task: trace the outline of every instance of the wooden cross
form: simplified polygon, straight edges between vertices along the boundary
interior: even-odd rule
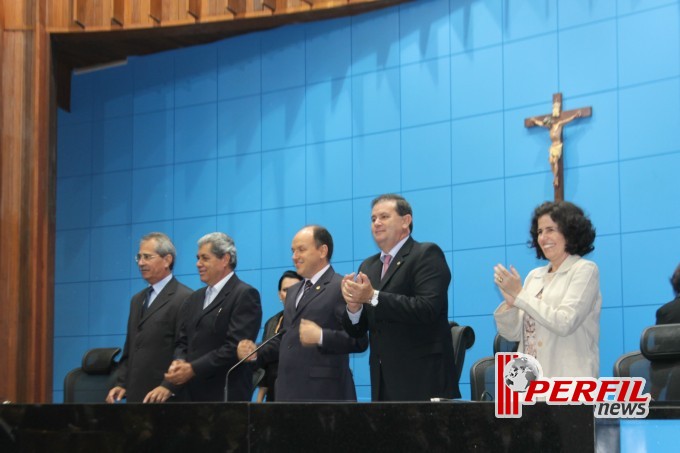
[[[562,111],[562,93],[555,93],[553,96],[553,108],[551,114],[544,115],[527,118],[523,121],[526,128],[537,126],[548,128],[551,141],[549,151],[549,160],[554,177],[553,181],[555,202],[564,200],[563,165],[562,155],[563,143],[563,127],[570,122],[578,118],[591,117],[593,108],[589,107],[580,108],[566,111]]]

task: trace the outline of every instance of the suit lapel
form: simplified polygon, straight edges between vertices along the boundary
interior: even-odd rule
[[[400,271],[406,260],[407,260],[414,243],[413,239],[410,237],[404,244],[393,259],[385,275],[379,282],[376,289],[379,291],[383,289],[395,274]],[[378,259],[379,266],[378,275],[378,279],[380,278],[380,274],[382,271],[382,262]]]
[[[177,285],[176,279],[173,277],[166,285],[163,289],[154,300],[150,307],[146,310],[144,314],[141,318],[139,324],[143,323],[151,316],[158,311],[165,305],[168,303],[171,297],[174,293]],[[142,304],[145,302],[142,300]]]
[[[228,281],[222,289],[209,305],[209,306],[202,310],[202,304],[201,305],[201,310],[199,315],[197,318],[197,323],[200,322],[201,318],[217,308],[222,305],[222,304],[233,289],[239,281],[235,273]],[[205,299],[205,294],[207,287],[203,289],[202,294],[203,298],[200,300],[203,302]]]
[[[369,258],[370,261],[367,261],[365,266],[360,267],[359,271],[365,273],[368,277],[373,287],[375,288],[379,285],[382,266],[382,262],[380,260],[380,254],[374,256]]]
[[[331,278],[335,273],[331,266],[308,291],[304,294],[297,307],[293,320],[298,318],[309,304],[313,302],[317,297],[325,291],[326,285],[330,282]]]

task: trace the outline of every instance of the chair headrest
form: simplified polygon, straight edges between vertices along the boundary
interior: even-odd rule
[[[453,335],[454,331],[460,332],[457,334],[460,335],[461,340],[461,344],[466,350],[471,348],[474,344],[476,339],[474,331],[471,326],[460,326],[457,322],[453,321],[449,321],[449,325]]]
[[[501,352],[505,353],[506,352],[516,352],[518,349],[519,342],[509,340],[497,333],[494,339],[493,350],[494,354]]]
[[[648,327],[642,332],[640,342],[640,349],[645,358],[651,361],[670,360],[680,360],[680,324],[666,324]]]
[[[89,374],[107,374],[111,372],[114,364],[114,357],[122,350],[119,348],[95,348],[86,352],[83,357],[81,367],[83,371]]]
[[[463,326],[463,345],[464,345],[466,349],[470,349],[474,344],[476,339],[474,331],[471,326]]]

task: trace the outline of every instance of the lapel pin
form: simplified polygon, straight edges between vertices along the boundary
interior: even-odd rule
[[[315,289],[317,290],[317,291],[321,289],[322,288],[318,285],[318,287],[317,285]]]
[[[401,261],[398,261],[397,264],[398,267],[401,263]]]

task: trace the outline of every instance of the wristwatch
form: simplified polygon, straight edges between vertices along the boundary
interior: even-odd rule
[[[370,304],[373,306],[377,306],[378,302],[379,291],[378,290],[374,290],[373,295],[370,301]]]

